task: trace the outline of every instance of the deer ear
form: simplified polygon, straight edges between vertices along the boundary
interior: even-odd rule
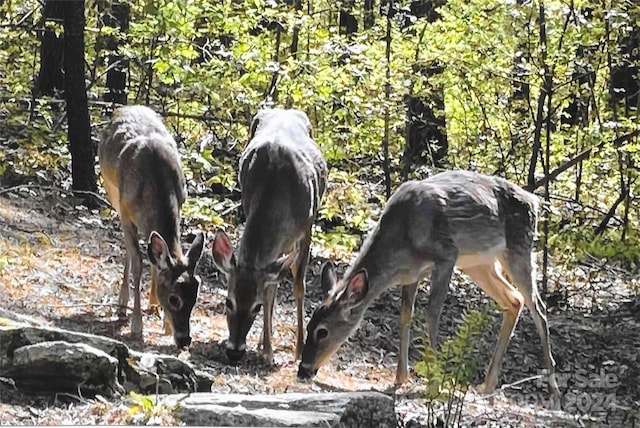
[[[202,232],[198,232],[189,249],[186,255],[188,261],[188,265],[187,269],[192,275],[195,270],[197,264],[201,256],[204,244],[204,235]]]
[[[226,274],[227,274],[236,267],[236,262],[232,243],[226,233],[222,230],[218,230],[214,239],[212,249],[212,253],[215,265],[221,271]]]
[[[152,231],[149,237],[147,252],[151,263],[161,270],[165,270],[171,266],[172,262],[168,247],[165,241],[160,234],[155,231]]]
[[[345,294],[349,307],[352,307],[360,304],[368,292],[368,275],[366,269],[362,269],[351,277],[348,282],[346,287]]]
[[[331,261],[327,261],[324,265],[322,269],[321,276],[321,288],[324,294],[325,298],[328,297],[329,293],[334,287],[337,281],[337,277],[334,265]]]

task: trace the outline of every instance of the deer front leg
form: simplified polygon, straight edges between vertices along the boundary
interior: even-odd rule
[[[263,335],[263,346],[262,353],[264,357],[269,364],[273,364],[273,354],[271,342],[273,311],[277,289],[277,285],[266,285],[263,291],[263,308],[264,312]]]
[[[292,267],[292,271],[294,278],[294,296],[296,300],[297,308],[297,329],[295,355],[296,360],[300,359],[302,354],[302,350],[304,343],[304,315],[305,279],[306,271],[309,259],[311,236],[311,227],[305,236],[298,252],[298,258]]]
[[[397,385],[404,384],[408,379],[408,354],[410,339],[410,328],[413,312],[415,299],[418,287],[418,282],[410,285],[402,286],[402,298],[400,312],[400,348],[398,356],[398,362],[395,383]]]
[[[436,348],[438,344],[438,329],[439,321],[443,305],[447,295],[449,285],[455,264],[456,256],[447,261],[436,264],[432,271],[431,276],[430,293],[426,313],[426,325],[429,338],[429,344],[432,349]]]
[[[124,265],[124,269],[123,278],[120,289],[118,301],[118,316],[122,319],[126,318],[126,314],[128,305],[129,297],[129,289],[130,267],[129,253],[127,251],[125,255]]]
[[[142,262],[142,257],[138,243],[137,227],[130,223],[123,226],[127,258],[130,264],[131,273],[133,277],[134,303],[131,325],[131,332],[133,337],[142,338],[142,317],[141,310],[140,285]]]
[[[152,263],[151,270],[151,285],[149,295],[149,310],[152,311],[155,307],[159,306],[159,302],[157,294],[157,269]]]

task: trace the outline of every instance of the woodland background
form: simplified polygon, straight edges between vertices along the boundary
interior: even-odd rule
[[[477,1],[473,0],[397,1],[252,0],[114,1],[0,0],[0,185],[6,194],[31,186],[73,190],[90,209],[100,205],[100,189],[95,152],[100,133],[116,104],[146,104],[159,112],[178,141],[190,192],[182,215],[189,227],[234,229],[241,221],[236,175],[237,159],[247,140],[248,125],[258,109],[267,106],[295,107],[305,111],[313,122],[314,136],[330,165],[329,186],[314,232],[314,255],[348,261],[377,220],[388,196],[403,180],[425,177],[442,169],[468,169],[505,177],[538,194],[545,202],[540,226],[541,284],[551,306],[579,306],[591,310],[638,306],[638,264],[640,260],[639,108],[640,104],[640,4],[635,1]],[[621,272],[628,278],[624,298],[601,299],[601,289],[588,278],[575,281],[576,266]],[[0,275],[6,275],[11,265],[10,255],[0,253]],[[564,285],[581,282],[578,292]]]

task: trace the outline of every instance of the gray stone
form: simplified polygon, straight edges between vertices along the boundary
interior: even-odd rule
[[[52,341],[23,346],[15,350],[11,366],[6,368],[4,375],[13,378],[19,388],[41,392],[52,391],[77,393],[78,391],[95,394],[111,395],[115,392],[124,392],[117,379],[118,363],[117,359],[100,350],[89,345],[78,343],[73,344],[62,341]]]
[[[51,375],[56,379],[54,360],[48,362],[25,359],[35,352],[42,352],[44,356],[48,347],[47,343],[56,343],[55,348],[60,359],[68,354],[73,356],[78,364],[85,358],[89,360],[97,358],[95,351],[99,350],[116,360],[117,380],[121,383],[105,384],[105,388],[99,388],[105,395],[107,390],[120,391],[119,384],[122,383],[127,391],[132,390],[143,393],[162,393],[193,392],[210,388],[211,380],[196,373],[190,364],[173,356],[132,351],[124,343],[110,338],[51,327],[26,325],[11,321],[0,325],[0,365],[3,377],[15,377],[16,384],[24,390],[62,391],[68,389],[64,379],[58,382],[65,387],[57,388],[55,383],[50,380]],[[67,383],[77,385],[83,382],[71,375]],[[48,365],[48,369],[41,369],[38,364]],[[32,371],[27,365],[36,364]],[[87,393],[96,388],[86,387]],[[87,356],[82,356],[83,350],[87,350]],[[54,370],[53,374],[49,375],[48,370]],[[52,359],[56,357],[55,353],[50,355]]]
[[[127,380],[138,387],[136,389],[144,393],[156,393],[167,394],[185,392],[193,392],[201,390],[201,377],[197,375],[191,364],[176,357],[164,354],[144,353],[130,350],[130,358],[127,362],[126,375]]]
[[[179,405],[173,415],[187,425],[264,426],[298,427],[302,426],[343,427],[396,427],[396,418],[393,399],[381,393],[373,392],[354,392],[350,393],[287,393],[271,395],[257,395],[198,393],[181,398],[166,397],[167,405]]]
[[[53,327],[22,325],[18,324],[9,326],[0,326],[0,354],[3,358],[7,357],[12,358],[15,350],[23,346],[32,345],[43,342],[60,341],[71,343],[81,343],[89,345],[102,351],[116,358],[121,364],[125,362],[129,352],[128,346],[118,340],[96,335],[65,330]]]

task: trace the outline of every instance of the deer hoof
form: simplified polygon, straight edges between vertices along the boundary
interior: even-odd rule
[[[127,309],[126,305],[124,306],[119,306],[118,310],[117,311],[117,315],[120,320],[125,319],[127,315]]]
[[[562,410],[562,400],[560,395],[558,394],[552,394],[549,399],[548,408],[549,410],[558,411]]]
[[[274,364],[273,351],[263,352],[263,358],[268,365],[272,365]]]
[[[484,395],[494,393],[495,387],[494,387],[489,386],[486,382],[476,386],[476,388],[475,388],[478,393]]]

